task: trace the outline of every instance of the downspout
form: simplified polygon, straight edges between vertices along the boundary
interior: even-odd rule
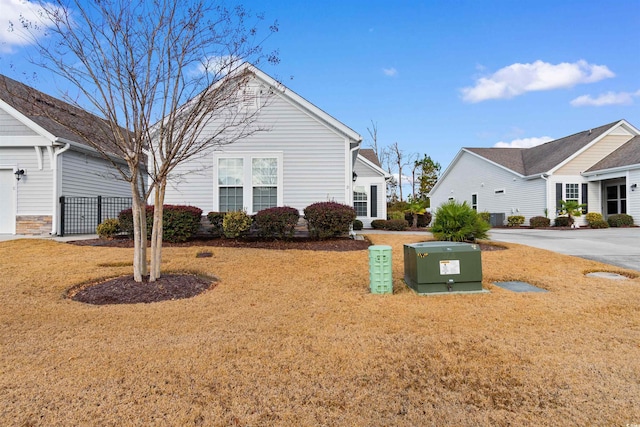
[[[59,215],[58,212],[59,190],[58,185],[59,181],[58,174],[58,157],[70,148],[71,144],[67,142],[65,142],[63,147],[57,150],[56,151],[54,147],[52,162],[53,178],[53,199],[52,224],[52,228],[51,235],[57,235],[57,228]],[[59,143],[59,138],[54,139],[54,143]]]
[[[360,142],[357,142],[354,147],[350,149],[349,154],[349,162],[350,166],[348,174],[348,184],[349,182],[348,188],[349,188],[347,200],[347,204],[353,207],[353,188],[354,182],[353,177],[355,164],[357,160],[354,155],[356,151],[360,149]]]
[[[549,191],[548,184],[548,179],[546,175],[545,174],[541,174],[540,177],[542,179],[545,181],[545,212],[548,216],[549,209],[548,211],[548,200],[549,202],[548,195]]]

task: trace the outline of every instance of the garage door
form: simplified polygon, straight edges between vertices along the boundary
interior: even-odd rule
[[[16,182],[12,169],[0,169],[0,234],[10,233],[11,234],[15,233],[15,200],[14,187]]]

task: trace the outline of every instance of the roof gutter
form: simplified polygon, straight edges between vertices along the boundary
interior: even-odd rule
[[[52,226],[51,235],[57,235],[58,231],[57,228],[59,216],[59,205],[58,203],[60,191],[59,184],[60,181],[58,163],[58,157],[65,152],[71,147],[71,141],[65,141],[61,138],[56,138],[53,143],[64,144],[63,148],[56,149],[54,148],[52,163],[53,175],[53,193],[52,208],[53,206],[52,215]]]

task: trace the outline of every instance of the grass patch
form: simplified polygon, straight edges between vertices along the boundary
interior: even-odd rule
[[[623,284],[584,276],[585,270],[608,270],[604,264],[513,244],[503,244],[510,250],[482,252],[484,285],[491,293],[432,298],[419,297],[403,284],[403,244],[421,241],[420,235],[370,235],[374,244],[392,245],[394,295],[370,295],[367,252],[286,251],[207,247],[214,257],[195,259],[193,248],[164,248],[165,271],[188,271],[220,278],[215,290],[189,299],[148,304],[97,306],[76,303],[60,296],[75,284],[94,282],[106,275],[99,263],[118,263],[132,255],[132,249],[76,246],[32,239],[0,243],[1,352],[0,357],[0,425],[120,425],[124,421],[140,425],[538,425],[589,424],[624,425],[640,420],[640,349],[640,285],[637,277]],[[500,290],[490,283],[516,278],[551,291],[538,294],[521,294]]]

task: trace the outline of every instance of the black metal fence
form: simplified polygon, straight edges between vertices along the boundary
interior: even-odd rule
[[[102,196],[90,197],[70,197],[62,196],[60,199],[60,235],[71,234],[95,234],[97,226],[106,219],[111,218],[117,218],[121,210],[131,208],[132,204],[132,198],[128,197],[106,197]]]

